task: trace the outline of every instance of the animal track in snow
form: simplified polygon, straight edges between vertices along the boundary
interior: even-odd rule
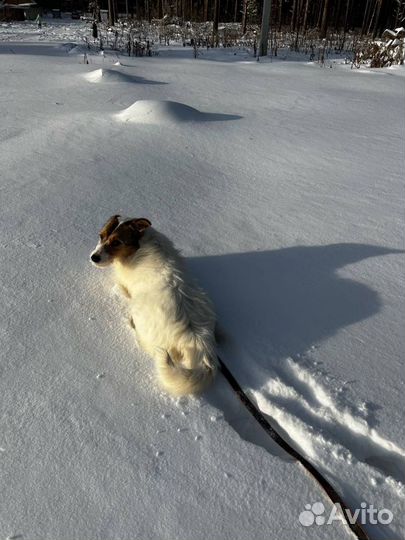
[[[379,434],[375,429],[370,427],[366,419],[355,414],[348,405],[338,406],[330,394],[311,371],[291,358],[287,358],[284,366],[277,369],[277,376],[271,380],[258,392],[254,393],[256,401],[263,412],[269,414],[312,459],[319,460],[319,447],[326,449],[336,459],[350,463],[355,459],[368,465],[397,483],[405,484],[405,451]]]

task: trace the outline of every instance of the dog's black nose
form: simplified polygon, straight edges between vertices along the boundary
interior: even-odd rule
[[[95,263],[96,263],[100,262],[101,258],[100,255],[96,254],[92,254],[91,256],[91,260]]]

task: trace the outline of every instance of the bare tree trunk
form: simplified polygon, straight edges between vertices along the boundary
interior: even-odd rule
[[[351,4],[351,0],[347,0],[345,16],[343,28],[343,31],[344,35],[345,35],[348,29],[348,23],[350,8]]]
[[[377,9],[378,0],[375,0],[374,8],[370,20],[367,32],[368,35],[369,33],[370,35],[371,31],[373,25],[373,22],[375,18]]]
[[[342,1],[340,0],[338,0],[337,6],[335,10],[335,14],[334,27],[337,32],[339,29],[339,24],[341,16],[342,5]]]
[[[322,39],[326,37],[328,25],[329,8],[330,0],[325,0],[324,5],[322,19],[320,31],[320,38]]]
[[[114,0],[108,0],[108,22],[110,26],[113,26],[115,22],[114,11],[114,5],[113,7]]]
[[[369,26],[368,24],[367,34],[371,34],[371,30],[373,27],[373,22],[375,21],[377,13],[378,5],[378,0],[375,0],[373,11],[372,15],[371,16]]]
[[[281,32],[281,26],[283,22],[283,0],[279,0],[278,5],[278,31]]]
[[[394,28],[398,27],[399,23],[403,16],[403,13],[401,17],[401,3],[402,5],[402,12],[403,12],[403,8],[405,4],[400,1],[401,0],[396,0],[397,6],[396,14],[395,17],[395,21],[393,26]]]
[[[113,0],[114,19],[115,23],[118,19],[118,9],[117,0]]]
[[[229,0],[226,0],[224,12],[225,13],[225,17],[224,21],[226,21],[227,16],[228,18],[229,10]]]
[[[379,26],[379,22],[382,4],[383,0],[377,0],[377,3],[375,20],[373,32],[373,39],[377,38],[376,37]]]
[[[298,0],[297,3],[296,22],[296,28],[297,32],[300,30],[302,21],[302,16],[303,0]]]
[[[235,0],[234,9],[234,16],[233,20],[236,24],[237,21],[238,15],[238,7],[239,3],[238,0]]]
[[[269,28],[271,9],[271,0],[263,0],[263,8],[261,28],[260,37],[259,43],[258,56],[267,56],[268,48],[268,40]]]
[[[297,4],[297,0],[293,0],[292,12],[291,21],[291,31],[294,32],[295,30],[296,20]]]
[[[318,15],[316,27],[320,29],[321,26],[322,16],[323,11],[322,8],[324,4],[324,1],[322,0],[320,0],[319,6],[319,10]],[[324,0],[326,1],[328,0]]]
[[[248,0],[243,0],[243,10],[241,27],[242,35],[246,33],[247,23],[247,16]]]
[[[296,11],[295,21],[294,26],[295,37],[294,44],[294,49],[295,51],[299,51],[298,41],[299,39],[299,34],[301,25],[302,5],[302,0],[297,0]]]
[[[208,19],[208,0],[204,0],[204,3],[203,16],[205,23]]]
[[[366,31],[367,24],[369,11],[370,10],[371,0],[367,0],[366,7],[364,14],[362,25],[362,27],[360,36],[361,38]]]
[[[219,14],[220,0],[215,0],[214,3],[214,8],[213,29],[213,43],[214,47],[219,45],[218,34]]]
[[[309,4],[309,0],[306,0],[304,15],[303,22],[303,29],[304,33],[306,32],[307,28],[308,20]]]
[[[343,38],[340,47],[342,51],[344,48],[346,38],[346,34],[348,29],[348,20],[350,9],[351,4],[351,0],[346,0],[346,6],[344,22],[343,27]]]

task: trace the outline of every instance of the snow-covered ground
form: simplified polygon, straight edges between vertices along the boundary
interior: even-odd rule
[[[71,41],[85,25],[63,21],[57,42],[27,24],[17,37],[8,26],[0,26],[0,164],[1,229],[0,496],[0,537],[49,540],[215,539],[343,539],[352,537],[343,523],[303,526],[298,519],[308,504],[323,502],[327,518],[332,506],[313,480],[260,432],[221,377],[203,397],[174,400],[161,393],[155,384],[152,361],[137,350],[120,301],[113,294],[108,273],[94,269],[87,260],[105,218],[117,212],[148,218],[181,248],[191,267],[214,300],[226,338],[220,352],[235,375],[284,434],[325,475],[354,509],[364,503],[393,512],[392,523],[365,526],[374,540],[404,538],[405,442],[403,427],[404,389],[404,83],[403,70],[353,70],[337,63],[331,69],[304,62],[254,62],[249,56],[214,50],[194,60],[191,48],[163,48],[157,58],[130,58],[110,53],[89,56],[89,64],[63,40]]]

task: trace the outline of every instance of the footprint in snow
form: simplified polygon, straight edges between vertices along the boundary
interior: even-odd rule
[[[309,446],[306,450],[317,453],[316,445],[330,448],[329,454],[350,464],[352,456],[401,484],[405,484],[405,451],[381,435],[370,426],[363,414],[359,416],[353,413],[354,407],[339,405],[328,390],[319,382],[318,377],[302,364],[288,358],[283,366],[277,366],[277,374],[256,396],[261,409],[275,419],[291,436],[294,440],[306,440]],[[355,408],[361,412],[364,408],[364,403]]]

